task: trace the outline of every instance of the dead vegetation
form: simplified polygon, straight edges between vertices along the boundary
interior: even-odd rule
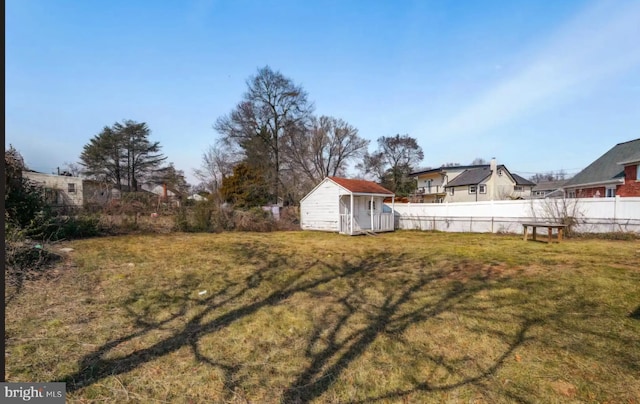
[[[640,272],[630,269],[639,248],[637,241],[569,240],[560,244],[526,243],[516,236],[414,232],[385,233],[377,237],[350,237],[314,232],[228,233],[218,234],[135,235],[75,241],[70,258],[75,266],[55,279],[26,282],[24,292],[7,306],[7,380],[12,381],[43,380],[67,382],[68,402],[328,402],[361,403],[384,402],[633,402],[640,396],[640,323],[634,314],[640,302]]]

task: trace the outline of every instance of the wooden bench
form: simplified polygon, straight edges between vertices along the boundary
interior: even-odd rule
[[[528,231],[530,226],[533,229],[532,234],[532,240],[536,240],[536,230],[540,227],[544,227],[548,229],[548,237],[547,242],[550,243],[553,241],[552,235],[553,233],[553,229],[557,229],[557,243],[561,242],[563,235],[564,230],[568,225],[553,223],[533,222],[531,223],[522,223],[524,230],[524,236],[523,240],[527,240],[529,232]]]

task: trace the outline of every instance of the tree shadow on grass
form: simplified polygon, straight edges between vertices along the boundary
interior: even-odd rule
[[[240,365],[224,365],[208,359],[201,354],[197,347],[198,341],[204,336],[215,333],[241,319],[249,316],[266,307],[277,305],[295,294],[311,290],[339,278],[350,277],[377,267],[384,256],[374,256],[366,257],[354,263],[344,262],[339,265],[326,266],[331,270],[316,276],[309,276],[308,270],[319,262],[313,261],[304,266],[288,272],[288,278],[281,288],[269,291],[267,295],[250,303],[238,304],[245,295],[260,288],[263,283],[275,279],[283,269],[288,266],[288,258],[267,250],[260,250],[259,246],[250,246],[250,248],[239,248],[239,260],[248,260],[257,264],[254,272],[246,278],[243,285],[230,281],[206,299],[190,298],[191,286],[187,288],[176,287],[183,291],[180,308],[168,318],[161,321],[150,321],[148,310],[137,311],[129,307],[140,298],[139,292],[135,292],[125,303],[128,312],[134,317],[133,321],[140,328],[136,331],[108,342],[86,355],[80,360],[78,372],[68,375],[60,380],[67,383],[67,391],[71,392],[99,381],[107,377],[119,375],[135,369],[144,364],[177,351],[183,347],[191,347],[196,359],[222,369],[226,375],[226,390],[233,390],[232,376]],[[117,358],[107,358],[108,354],[121,344],[161,328],[179,318],[186,316],[189,306],[200,305],[202,309],[171,335],[147,347]],[[225,308],[229,309],[210,320],[203,319]],[[161,301],[163,294],[155,296],[155,301]]]
[[[446,280],[451,273],[447,270],[435,270],[423,274],[419,278],[407,283],[403,289],[388,293],[382,304],[372,308],[364,299],[358,297],[359,291],[355,284],[348,297],[341,298],[342,314],[337,321],[317,324],[312,337],[309,341],[306,354],[310,361],[308,365],[284,393],[281,399],[281,403],[306,403],[317,399],[327,392],[349,365],[363,355],[381,335],[394,339],[396,345],[404,343],[401,336],[408,328],[433,319],[445,312],[457,310],[481,291],[490,287],[485,281],[479,271],[474,275],[476,282],[451,282],[446,291],[439,293],[439,298],[420,304],[416,304],[419,294],[429,290],[437,290],[443,285],[437,281]],[[463,371],[453,360],[449,362],[441,356],[415,350],[415,354],[433,365],[432,374],[438,369],[442,369],[460,381],[446,384],[431,383],[428,376],[425,381],[414,381],[412,388],[392,391],[386,394],[372,396],[362,400],[347,400],[351,403],[398,400],[417,392],[427,392],[448,391],[470,384],[477,384],[490,377],[501,367],[507,357],[527,340],[527,333],[539,320],[522,318],[518,330],[515,334],[501,333],[500,338],[504,340],[506,347],[499,357],[495,358],[490,366],[478,369],[474,372]],[[363,311],[367,311],[369,320],[365,327],[354,330],[347,328],[351,318]],[[320,344],[320,335],[324,335]]]
[[[496,374],[510,355],[527,341],[529,330],[545,320],[523,310],[515,310],[515,314],[500,317],[477,307],[479,294],[500,286],[508,277],[496,281],[495,275],[477,265],[466,263],[464,268],[454,265],[438,268],[429,263],[412,263],[408,257],[380,252],[370,252],[357,257],[337,257],[331,260],[316,258],[301,262],[273,251],[272,247],[253,242],[238,245],[234,252],[238,261],[249,265],[254,269],[243,279],[227,277],[205,298],[192,296],[196,282],[187,276],[172,290],[155,293],[147,306],[138,303],[144,293],[136,291],[123,303],[138,330],[108,342],[83,357],[79,362],[78,371],[63,378],[70,393],[109,377],[120,375],[186,347],[190,349],[196,361],[217,369],[222,373],[225,401],[233,400],[243,385],[243,364],[230,358],[220,360],[209,357],[201,349],[201,339],[215,334],[263,309],[277,306],[298,294],[316,300],[322,314],[312,326],[307,338],[302,361],[286,386],[282,386],[280,399],[282,403],[304,403],[321,399],[356,361],[360,360],[382,337],[394,340],[395,346],[401,347],[431,366],[430,371],[418,379],[408,377],[404,387],[392,387],[386,392],[367,393],[365,398],[349,399],[349,402],[370,402],[406,399],[415,393],[451,391],[467,385],[473,385],[479,388]],[[465,364],[458,358],[415,348],[403,337],[410,328],[435,320],[443,314],[475,316],[477,321],[498,325],[495,330],[488,326],[476,328],[468,326],[470,336],[488,335],[499,343],[501,349],[482,363]],[[171,334],[144,348],[116,357],[111,357],[115,349],[124,343],[161,329],[175,329]],[[180,304],[166,318],[156,319],[154,311],[166,301]],[[527,402],[528,398],[513,391],[502,391],[501,398],[517,402]],[[490,310],[511,310],[512,300],[497,301]],[[436,373],[447,373],[446,381],[436,377]],[[170,328],[178,319],[182,325]],[[368,293],[379,293],[374,299]],[[290,310],[306,310],[295,306]]]

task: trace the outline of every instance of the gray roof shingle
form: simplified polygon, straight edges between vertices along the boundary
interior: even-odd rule
[[[513,173],[511,173],[511,175],[515,181],[517,185],[533,186],[537,185],[535,183],[520,176],[520,175]]]
[[[491,171],[489,166],[485,166],[477,168],[469,169],[465,171],[446,184],[446,187],[453,187],[478,184],[491,175]]]
[[[574,187],[582,185],[604,183],[613,181],[624,176],[624,167],[618,163],[628,161],[636,157],[640,154],[640,138],[618,144],[597,159],[571,179],[566,182],[564,187]]]

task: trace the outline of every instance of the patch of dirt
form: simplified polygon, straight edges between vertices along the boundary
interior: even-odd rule
[[[550,383],[555,392],[561,395],[566,397],[571,398],[575,397],[577,390],[576,386],[572,385],[572,384],[565,381],[559,380]]]

